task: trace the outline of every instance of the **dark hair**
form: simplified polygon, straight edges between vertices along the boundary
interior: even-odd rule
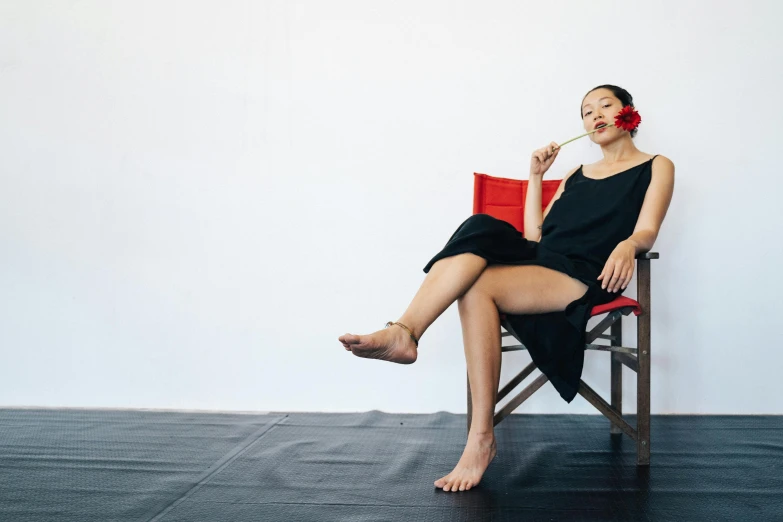
[[[588,91],[583,98],[583,102],[587,95],[596,90],[603,88],[610,90],[615,97],[619,99],[623,107],[629,106],[633,106],[633,99],[630,93],[626,90],[620,87],[609,84],[598,86]],[[632,138],[637,134],[639,128],[629,131]],[[582,110],[580,106],[580,117],[583,118]]]

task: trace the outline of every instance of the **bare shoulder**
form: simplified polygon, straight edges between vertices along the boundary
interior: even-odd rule
[[[673,162],[667,157],[663,155],[656,155],[652,162],[652,176],[673,179],[675,167]]]

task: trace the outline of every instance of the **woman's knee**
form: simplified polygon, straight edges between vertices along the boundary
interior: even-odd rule
[[[476,288],[475,285],[469,289],[462,296],[458,297],[457,302],[458,311],[461,317],[465,314],[473,310],[491,305],[496,307],[494,300],[491,295],[488,294],[480,288]]]
[[[484,268],[484,269],[477,279],[465,293],[458,297],[458,302],[460,303],[472,301],[479,299],[493,299],[492,290],[494,283],[493,279],[496,277],[497,265],[492,265]]]

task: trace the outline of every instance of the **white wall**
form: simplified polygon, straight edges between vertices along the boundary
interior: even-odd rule
[[[456,305],[449,309],[422,338],[419,361],[411,367],[360,359],[343,350],[336,337],[345,332],[368,333],[399,317],[423,278],[423,266],[471,211],[473,171],[524,179],[532,149],[580,134],[578,108],[585,91],[603,82],[628,88],[643,119],[636,141],[642,151],[667,155],[677,166],[675,198],[655,248],[662,257],[653,263],[653,413],[783,413],[779,327],[780,272],[781,108],[783,42],[777,31],[783,10],[778,2],[645,2],[396,1],[50,1],[1,0],[0,11],[0,405],[173,408],[306,411],[465,412],[465,366]],[[548,384],[518,411],[595,413],[581,397],[567,405]],[[601,151],[586,138],[565,147],[547,178],[558,178],[575,165],[596,161]],[[609,386],[607,353],[588,352],[583,378],[606,396]],[[504,355],[503,381],[529,361],[527,353]],[[635,375],[625,370],[626,411],[635,412]]]

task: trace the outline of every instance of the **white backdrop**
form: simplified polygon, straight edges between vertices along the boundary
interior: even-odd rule
[[[643,120],[636,142],[641,151],[667,155],[676,165],[675,199],[654,249],[662,254],[653,264],[652,413],[783,413],[779,332],[780,267],[781,109],[783,42],[777,31],[783,10],[778,2],[670,1],[640,4],[624,1],[359,1],[42,1],[0,1],[0,405],[310,411],[465,412],[465,365],[456,305],[447,310],[422,338],[419,360],[411,367],[360,359],[345,351],[336,339],[342,332],[368,333],[399,317],[424,277],[422,268],[472,210],[473,172],[525,179],[532,149],[582,133],[578,110],[583,94],[596,85],[613,82],[630,90]],[[519,412],[596,413],[580,396],[568,405],[548,383]],[[546,179],[560,178],[570,168],[599,159],[600,150],[585,138],[565,147]],[[609,389],[608,354],[588,351],[583,378],[606,397]],[[527,353],[504,355],[503,382],[530,360]],[[625,411],[635,412],[635,374],[625,370]],[[629,320],[625,334],[631,346],[636,338]]]

